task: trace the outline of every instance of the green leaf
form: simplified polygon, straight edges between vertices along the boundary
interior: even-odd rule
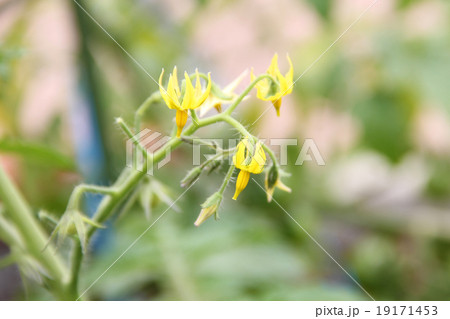
[[[74,171],[76,169],[76,165],[74,161],[69,157],[52,148],[45,145],[18,140],[10,139],[2,139],[0,142],[0,152],[8,153],[12,153],[24,157],[28,161],[32,160],[40,163],[61,169]]]

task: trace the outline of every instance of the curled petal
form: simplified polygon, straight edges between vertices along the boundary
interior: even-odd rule
[[[254,174],[259,174],[263,171],[265,163],[266,163],[266,156],[264,151],[260,142],[258,142],[255,149],[255,153],[250,164],[248,168],[248,171]]]
[[[202,95],[199,97],[198,98],[195,108],[196,108],[203,104],[209,95],[211,90],[211,77],[209,72],[208,75],[208,83],[206,88]]]
[[[268,69],[267,72],[269,74],[273,76],[277,76],[276,75],[277,70],[279,73],[278,62],[278,55],[279,54],[275,53],[272,59],[271,64]]]
[[[189,76],[187,72],[185,72],[185,76],[186,86],[185,93],[183,99],[182,106],[181,104],[181,109],[185,110],[190,109],[196,107],[192,107],[195,102],[195,91]]]

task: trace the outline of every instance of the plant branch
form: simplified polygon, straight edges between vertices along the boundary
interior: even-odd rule
[[[238,97],[233,103],[224,113],[228,115],[232,115],[231,114],[234,110],[242,101],[249,93],[258,82],[266,78],[271,80],[275,83],[277,83],[274,78],[270,75],[266,74],[263,74],[254,79],[250,84]]]
[[[23,239],[26,250],[37,260],[43,265],[55,284],[60,298],[62,299],[66,298],[65,293],[65,284],[68,279],[68,274],[67,270],[61,261],[59,255],[57,255],[52,247],[48,247],[47,251],[42,251],[46,244],[48,239],[46,234],[33,214],[28,204],[0,166],[0,197],[2,200],[7,214],[14,224]]]

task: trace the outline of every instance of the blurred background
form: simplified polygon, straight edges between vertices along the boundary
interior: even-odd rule
[[[299,146],[288,146],[288,165],[283,168],[292,175],[284,180],[292,189],[292,195],[275,191],[275,198],[376,300],[450,300],[450,54],[450,2],[442,0],[380,0],[296,83],[293,94],[284,98],[280,119],[273,109],[251,125],[271,104],[255,99],[256,92],[239,108],[236,116],[261,138],[298,138]],[[226,1],[192,0],[78,1],[91,17],[72,0],[0,0],[0,162],[37,212],[41,209],[61,216],[74,185],[83,181],[105,185],[112,183],[125,165],[125,139],[113,122],[117,115],[131,122],[135,110],[158,86],[147,74],[157,79],[162,68],[211,72],[214,81],[224,86],[246,69],[253,67],[257,74],[266,70],[274,53],[279,52],[281,72],[287,72],[286,52],[292,57],[296,79],[372,4],[373,0],[256,0]],[[265,193],[252,182],[236,202],[231,200],[234,185],[227,190],[217,223],[212,218],[198,228],[193,226],[201,204],[220,183],[223,171],[204,177],[177,203],[181,212],[170,211],[89,290],[90,298],[98,300],[366,300],[370,299],[275,203],[267,204]],[[96,240],[82,270],[81,291],[87,287],[168,207],[164,203],[154,207],[151,220],[146,220],[139,201],[117,217]],[[50,295],[12,265],[0,268],[0,300],[51,299]],[[185,145],[173,154],[172,161],[156,173],[176,199],[182,192],[178,182],[192,166],[192,150]],[[164,105],[154,105],[145,117],[145,128],[169,133],[174,113]],[[304,138],[313,138],[327,165],[319,167],[314,161],[295,166]],[[199,135],[207,137],[237,137],[228,127],[204,128]],[[86,212],[92,212],[100,198],[87,197]],[[138,65],[104,32],[103,28],[136,60]],[[8,248],[0,242],[0,256],[8,254]]]

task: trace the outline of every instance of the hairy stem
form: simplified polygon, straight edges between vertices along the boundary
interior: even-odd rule
[[[273,163],[273,165],[277,165],[275,166],[279,167],[278,161],[274,153],[266,144],[262,143],[262,146],[264,150],[268,153]]]
[[[68,279],[68,274],[67,270],[61,261],[60,256],[56,254],[53,248],[49,247],[44,251],[42,251],[46,244],[48,239],[44,231],[33,214],[28,204],[5,173],[0,164],[0,198],[4,205],[7,215],[17,228],[24,242],[26,250],[37,260],[43,265],[51,278],[54,285],[57,291],[59,299],[66,299],[66,289],[65,285]]]
[[[254,79],[250,84],[238,97],[233,103],[224,113],[228,115],[232,115],[231,114],[234,110],[242,101],[249,93],[258,82],[266,78],[271,80],[275,83],[276,83],[275,79],[270,75],[266,74],[263,74]]]
[[[218,192],[219,192],[222,196],[224,192],[231,179],[232,176],[235,170],[235,166],[232,164],[231,164],[223,182]]]
[[[151,95],[140,105],[135,114],[134,123],[135,132],[139,132],[141,127],[141,122],[142,118],[147,110],[151,105],[160,101],[161,101],[161,94],[158,92],[156,92]]]

